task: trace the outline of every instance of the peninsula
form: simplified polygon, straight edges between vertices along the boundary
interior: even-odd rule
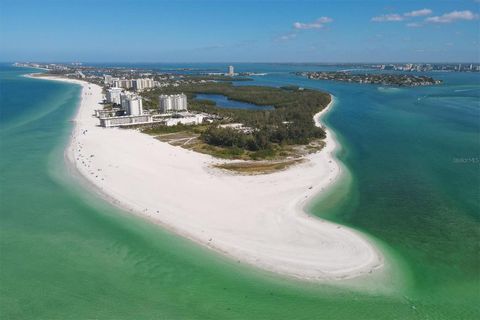
[[[323,220],[305,213],[304,206],[314,197],[328,188],[340,177],[342,170],[334,156],[337,146],[333,132],[325,128],[325,146],[321,151],[305,155],[305,161],[288,169],[265,175],[246,175],[230,174],[215,166],[224,162],[217,158],[159,141],[153,137],[134,130],[101,127],[93,114],[103,107],[102,87],[80,80],[50,77],[46,79],[75,83],[82,86],[82,96],[70,142],[66,150],[66,157],[73,173],[79,173],[80,178],[123,209],[151,220],[174,232],[231,258],[238,263],[244,263],[287,276],[313,280],[336,280],[353,278],[369,274],[385,265],[381,254],[366,236],[355,230]],[[333,98],[327,107],[313,116],[315,126],[321,127],[321,118],[334,102]]]

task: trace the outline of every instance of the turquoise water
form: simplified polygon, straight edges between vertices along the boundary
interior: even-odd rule
[[[274,108],[271,106],[261,106],[254,104],[239,101],[230,99],[224,95],[212,94],[198,94],[194,97],[197,99],[204,100],[210,100],[215,102],[217,107],[231,109],[236,109],[257,110],[269,110]]]
[[[327,196],[311,205],[312,212],[359,229],[378,239],[391,256],[393,265],[400,269],[402,284],[393,283],[391,294],[358,291],[285,279],[244,266],[211,253],[144,221],[112,207],[81,186],[66,172],[63,156],[80,91],[78,86],[25,78],[20,75],[31,71],[2,65],[0,70],[0,314],[2,319],[301,319],[475,319],[480,317],[479,243],[480,147],[480,77],[474,74],[438,74],[445,84],[435,87],[393,89],[307,80],[291,75],[289,71],[319,68],[310,66],[266,65],[239,65],[237,71],[269,72],[265,77],[255,77],[255,83],[279,86],[290,84],[327,90],[336,96],[337,103],[327,119],[328,125],[334,129],[343,147],[338,156],[349,171],[349,179],[345,179]],[[199,68],[218,68],[222,66],[199,66]]]

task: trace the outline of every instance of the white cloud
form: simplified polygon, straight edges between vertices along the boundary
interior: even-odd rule
[[[418,28],[424,26],[420,23],[417,23],[413,22],[411,23],[407,23],[406,26],[412,28]]]
[[[438,16],[430,17],[425,19],[426,22],[435,23],[450,23],[461,20],[473,20],[478,19],[478,14],[475,14],[468,10],[464,10],[466,11],[455,11]]]
[[[423,8],[425,9],[415,10],[404,14],[404,16],[410,17],[414,17],[425,16],[432,14],[432,10],[431,9]]]
[[[333,21],[333,19],[328,17],[321,17],[310,23],[295,22],[293,25],[294,28],[299,30],[316,29],[323,28],[325,24],[329,23]]]
[[[403,21],[404,19],[404,17],[398,14],[387,14],[378,16],[372,18],[371,21],[376,22],[394,22]]]
[[[274,41],[281,42],[285,42],[296,38],[300,30],[319,29],[323,28],[327,23],[331,23],[333,20],[332,18],[323,16],[318,18],[312,22],[308,23],[301,22],[297,22],[293,23],[293,31],[290,32],[285,34],[281,35],[274,39]]]
[[[277,41],[286,41],[296,38],[297,34],[295,33],[290,33],[283,35],[277,38]]]
[[[376,16],[371,19],[371,21],[376,22],[398,22],[406,20],[410,18],[425,16],[432,14],[432,10],[431,9],[423,8],[425,9],[416,10],[402,14],[397,14],[395,13]]]

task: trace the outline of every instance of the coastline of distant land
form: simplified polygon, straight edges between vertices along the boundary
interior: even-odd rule
[[[313,80],[322,80],[346,82],[350,83],[369,84],[374,84],[387,86],[410,87],[433,85],[441,84],[442,80],[437,80],[427,76],[420,75],[383,73],[379,74],[359,73],[355,73],[344,71],[333,71],[329,72],[295,72],[294,74]]]

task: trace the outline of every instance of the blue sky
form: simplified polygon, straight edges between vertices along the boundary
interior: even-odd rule
[[[381,62],[450,62],[480,62],[480,0],[436,0],[396,1],[384,0],[290,1],[286,0],[270,1],[163,1],[91,0],[47,1],[0,0],[0,61],[66,61],[101,62]]]

